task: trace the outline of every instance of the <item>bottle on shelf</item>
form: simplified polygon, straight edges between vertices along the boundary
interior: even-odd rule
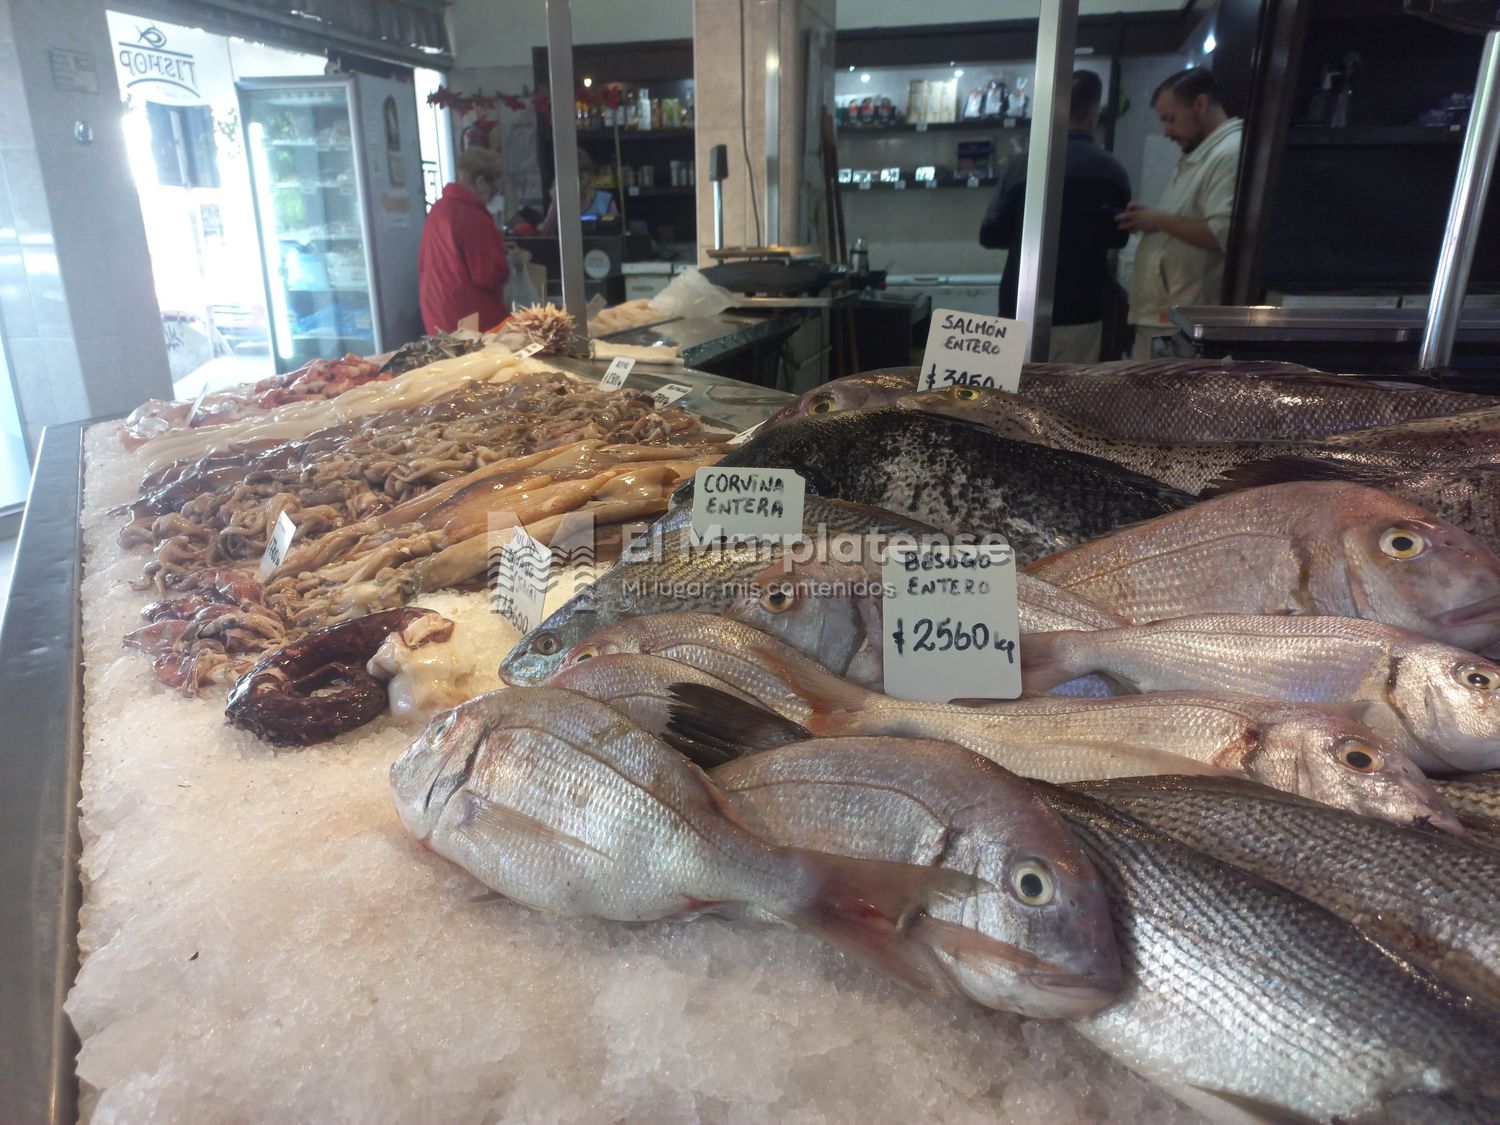
[[[637,100],[636,127],[640,130],[647,130],[651,129],[652,113],[652,100],[647,89],[643,88],[638,91]]]
[[[850,264],[851,272],[857,275],[864,275],[869,273],[869,259],[867,245],[863,237],[858,237],[852,247]]]

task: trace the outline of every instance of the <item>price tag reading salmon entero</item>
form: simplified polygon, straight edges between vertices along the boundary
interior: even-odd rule
[[[1029,342],[1029,325],[1022,321],[945,309],[933,310],[930,330],[919,374],[919,391],[929,391],[952,385],[983,387],[1017,393]]]
[[[625,383],[635,364],[635,360],[631,358],[619,357],[612,360],[600,382],[601,388],[605,390],[619,390]]]
[[[883,667],[885,693],[895,698],[944,702],[956,699],[1002,699],[1019,697],[1021,690],[1016,569],[1013,550],[1004,541],[966,545],[892,544],[887,550],[881,574],[886,594],[882,608],[884,628]]]
[[[284,510],[279,514],[268,539],[266,548],[261,561],[259,571],[262,578],[268,576],[284,562],[297,531],[296,525]]]
[[[695,472],[691,519],[691,530],[701,542],[718,537],[757,536],[771,539],[802,534],[805,502],[805,480],[792,469],[703,467]]]

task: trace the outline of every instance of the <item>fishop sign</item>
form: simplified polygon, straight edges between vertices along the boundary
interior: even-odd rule
[[[194,56],[190,53],[169,49],[166,35],[153,24],[136,28],[136,42],[128,42],[123,39],[118,42],[117,64],[127,89],[147,94],[175,93],[177,100],[200,101]]]

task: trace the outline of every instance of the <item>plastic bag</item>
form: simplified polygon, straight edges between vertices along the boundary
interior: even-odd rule
[[[530,252],[508,243],[506,248],[509,274],[504,290],[505,306],[512,311],[545,302],[545,293],[538,293],[527,268],[533,258]]]
[[[739,299],[735,294],[710,282],[696,269],[690,269],[675,276],[665,289],[650,300],[650,305],[668,317],[709,317],[735,306]]]

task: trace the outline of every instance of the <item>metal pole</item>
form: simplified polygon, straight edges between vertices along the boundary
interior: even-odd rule
[[[779,244],[780,201],[779,196],[780,164],[780,4],[767,4],[763,29],[765,37],[764,57],[765,118],[764,122],[765,154],[765,231],[762,245],[769,246]]]
[[[560,270],[564,307],[573,318],[578,334],[587,339],[587,304],[583,263],[580,187],[577,153],[577,133],[570,0],[546,0],[549,73],[554,151],[555,189],[560,247]]]
[[[714,180],[712,188],[714,239],[714,249],[723,249],[724,243],[724,226],[723,187],[722,180]]]
[[[1050,339],[1057,243],[1077,27],[1078,0],[1047,0],[1042,5],[1038,31],[1035,106],[1029,147],[1021,238],[1017,317],[1031,325],[1030,352],[1033,361],[1046,360]]]
[[[1448,367],[1470,275],[1476,240],[1500,142],[1500,31],[1490,30],[1486,36],[1472,110],[1465,135],[1432,290],[1418,365],[1423,371]]]

